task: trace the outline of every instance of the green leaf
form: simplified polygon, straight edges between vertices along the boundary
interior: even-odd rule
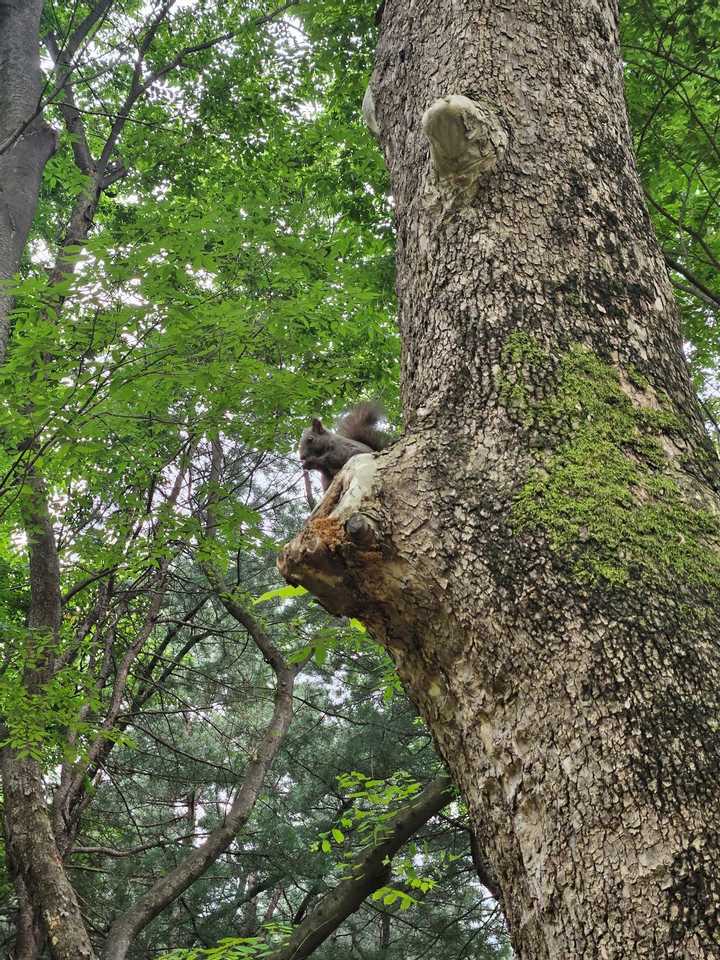
[[[306,595],[308,593],[307,589],[301,586],[285,586],[265,592],[253,600],[254,604],[262,603],[272,599],[281,598],[285,599],[291,597]]]

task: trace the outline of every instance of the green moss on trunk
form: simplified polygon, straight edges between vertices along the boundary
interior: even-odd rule
[[[670,578],[715,594],[720,583],[720,518],[695,496],[691,480],[681,469],[680,459],[667,452],[662,440],[681,439],[684,425],[666,397],[658,397],[634,370],[622,371],[628,387],[624,390],[619,371],[582,345],[574,345],[558,359],[551,358],[523,333],[509,339],[504,355],[503,397],[511,413],[519,411],[524,426],[549,438],[548,448],[516,497],[511,520],[516,532],[532,529],[544,532],[552,550],[570,565],[574,578],[587,583],[602,581],[618,586],[643,581],[657,585]],[[542,399],[532,399],[537,383],[542,384]]]

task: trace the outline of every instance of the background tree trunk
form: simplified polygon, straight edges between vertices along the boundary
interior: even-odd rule
[[[390,651],[470,808],[481,842],[502,890],[515,950],[521,958],[711,957],[720,950],[720,794],[720,703],[718,470],[688,378],[669,280],[644,207],[626,121],[614,2],[431,3],[387,0],[371,88],[397,210],[397,278],[407,436],[380,458],[355,457],[333,484],[303,533],[285,551],[280,566],[291,581],[306,583],[332,611],[361,616]],[[421,118],[435,98],[462,94],[478,104],[498,164],[473,184],[433,171]]]
[[[5,809],[6,831],[13,861],[32,900],[32,906],[40,916],[53,960],[94,960],[95,955],[88,937],[75,894],[58,855],[43,792],[39,766],[34,760],[18,758],[9,747],[4,747],[0,756],[2,769]],[[32,947],[26,936],[23,945],[27,957],[32,957]]]
[[[39,60],[39,22],[42,9],[42,0],[11,0],[0,4],[0,85],[3,108],[0,118],[0,283],[10,278],[17,272],[35,211],[40,183],[45,164],[55,149],[55,134],[39,113],[42,85]],[[9,335],[9,315],[12,308],[12,298],[0,287],[0,363],[4,361]]]

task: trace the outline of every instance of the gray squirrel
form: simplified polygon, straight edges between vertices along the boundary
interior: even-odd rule
[[[358,403],[339,419],[335,432],[326,429],[319,418],[313,419],[311,427],[302,432],[299,449],[299,457],[304,470],[316,470],[320,472],[322,488],[326,490],[336,475],[350,458],[358,454],[383,450],[393,439],[376,425],[384,418],[383,407],[376,401]]]

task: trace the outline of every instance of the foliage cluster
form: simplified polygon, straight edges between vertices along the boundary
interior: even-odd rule
[[[720,11],[717,4],[704,0],[634,0],[621,6],[621,34],[625,64],[626,97],[639,167],[653,221],[672,276],[697,385],[714,396],[720,346],[717,317],[720,306],[720,38]]]

